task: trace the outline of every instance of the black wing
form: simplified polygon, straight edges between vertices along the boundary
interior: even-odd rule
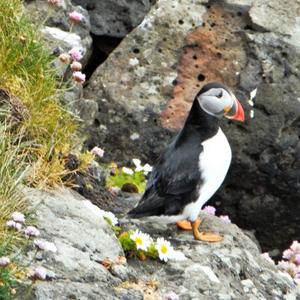
[[[201,176],[198,164],[199,156],[203,149],[201,143],[197,137],[192,135],[187,139],[179,135],[175,141],[169,145],[165,152],[160,157],[151,174],[147,184],[146,190],[137,207],[130,211],[129,216],[138,217],[156,215],[175,215],[181,213],[184,206],[198,198],[199,184],[201,184]]]

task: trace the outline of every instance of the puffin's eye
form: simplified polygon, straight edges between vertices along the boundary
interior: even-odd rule
[[[218,98],[222,98],[223,94],[222,90],[215,96]]]

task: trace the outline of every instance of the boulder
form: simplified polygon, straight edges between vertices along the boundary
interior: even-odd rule
[[[89,13],[91,20],[91,32],[95,35],[114,37],[124,37],[128,33],[142,21],[145,15],[149,10],[152,4],[156,0],[135,0],[131,1],[111,0],[107,1],[83,0],[72,0],[73,4],[79,5],[86,9]]]
[[[245,124],[234,124],[225,120],[222,125],[233,149],[233,162],[223,188],[212,200],[221,213],[228,213],[237,225],[254,231],[264,251],[274,251],[278,253],[287,248],[293,239],[299,238],[300,223],[298,211],[300,207],[299,140],[299,94],[300,90],[299,73],[300,49],[295,15],[299,9],[299,2],[288,3],[277,0],[269,1],[267,5],[263,1],[229,0],[220,2],[194,1],[183,1],[177,3],[161,0],[156,3],[140,25],[129,34],[102,65],[98,67],[85,91],[87,98],[98,102],[98,111],[95,115],[93,126],[89,126],[90,137],[87,141],[87,147],[101,145],[106,151],[105,160],[127,163],[134,157],[139,157],[144,162],[154,163],[162,149],[170,142],[171,138],[182,126],[196,92],[208,81],[220,81],[231,87],[244,106],[247,116]],[[249,92],[258,88],[254,109],[248,103]],[[250,117],[250,110],[254,110],[254,118]],[[272,21],[268,22],[265,15]]]
[[[40,230],[41,234],[38,238],[55,243],[57,250],[56,254],[48,251],[38,253],[36,256],[33,247],[27,254],[23,261],[31,262],[29,267],[40,266],[46,268],[48,273],[52,280],[47,282],[38,282],[34,285],[30,299],[102,299],[115,299],[113,287],[121,282],[119,279],[111,275],[109,271],[100,263],[106,259],[114,261],[119,255],[124,255],[121,247],[117,240],[113,231],[103,218],[94,214],[88,208],[83,201],[85,199],[75,192],[65,189],[50,192],[46,192],[33,189],[23,189],[24,195],[31,207],[34,208],[34,216],[36,219],[36,227]]]
[[[140,25],[124,38],[120,45],[96,71],[93,75],[85,92],[85,98],[92,99],[98,102],[98,109],[93,126],[89,127],[90,133],[90,138],[87,143],[88,147],[101,144],[106,151],[105,160],[130,161],[133,155],[137,155],[145,161],[153,161],[169,139],[170,133],[162,128],[160,121],[160,114],[172,94],[173,84],[177,76],[176,65],[180,55],[180,49],[185,45],[184,38],[190,30],[202,24],[202,16],[206,10],[198,1],[185,0],[178,3],[163,0],[157,2]]]
[[[133,256],[122,263],[112,263],[111,268],[102,266],[103,261],[112,262],[116,261],[120,255],[124,255],[113,231],[103,219],[95,214],[85,203],[83,198],[73,191],[62,189],[48,192],[25,188],[23,192],[27,200],[33,208],[37,226],[41,233],[40,238],[55,243],[58,252],[42,251],[36,252],[31,245],[27,247],[27,254],[21,259],[25,263],[29,263],[29,268],[40,265],[47,269],[47,280],[35,282],[27,295],[29,299],[49,300],[60,299],[124,299],[132,300],[141,299],[163,300],[171,292],[176,293],[182,300],[201,299],[294,299],[300,298],[300,293],[290,276],[278,271],[276,267],[262,257],[256,244],[235,225],[225,223],[219,218],[202,214],[201,217],[203,221],[202,230],[218,232],[224,236],[224,240],[219,243],[207,243],[195,241],[191,233],[177,230],[174,225],[167,225],[151,220],[131,220],[124,218],[119,221],[123,230],[133,230],[138,229],[149,234],[154,238],[161,237],[170,240],[175,249],[183,252],[186,257],[183,261],[169,261],[165,263],[155,260],[140,261]],[[126,209],[123,213],[136,202],[135,198],[125,198],[121,196],[114,201],[121,204]],[[24,299],[22,294],[16,299]]]
[[[153,281],[157,283],[156,299],[165,299],[165,295],[171,292],[176,293],[181,300],[202,299],[291,299],[297,299],[300,295],[300,291],[288,275],[278,271],[276,266],[262,257],[256,244],[235,225],[225,223],[219,218],[202,213],[200,217],[203,221],[202,230],[209,232],[217,232],[224,236],[224,240],[219,243],[208,243],[195,241],[191,232],[182,231],[175,229],[175,225],[169,225],[147,220],[124,220],[123,228],[130,229],[138,229],[149,234],[152,238],[163,237],[171,242],[175,249],[183,252],[187,259],[183,261],[169,261],[165,263],[150,260],[145,262],[129,259],[127,268],[138,274],[138,280],[146,282]]]

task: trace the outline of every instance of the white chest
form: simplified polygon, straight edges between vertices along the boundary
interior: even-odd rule
[[[184,215],[190,219],[196,219],[204,203],[208,201],[218,189],[221,185],[228,171],[231,161],[232,154],[231,153],[231,149],[227,139],[223,132],[220,128],[216,135],[208,140],[202,143],[203,149],[199,157],[199,167],[201,174],[201,178],[203,182],[200,189],[200,195],[197,201],[190,204],[184,209]]]
[[[228,171],[231,161],[232,154],[231,153],[231,149],[227,139],[220,127],[218,132],[215,136],[208,140],[202,143],[203,147],[203,151],[199,157],[199,168],[201,172],[203,183],[201,190],[200,189],[201,198],[206,201],[215,193],[222,183]]]

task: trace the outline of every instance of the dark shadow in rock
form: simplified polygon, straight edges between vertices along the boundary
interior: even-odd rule
[[[91,56],[88,62],[84,68],[82,72],[86,74],[87,79],[89,79],[98,66],[104,62],[108,56],[119,44],[122,40],[122,38],[113,37],[109,36],[104,36],[106,35],[99,36],[92,34],[91,34],[93,41],[92,46],[93,48]]]

